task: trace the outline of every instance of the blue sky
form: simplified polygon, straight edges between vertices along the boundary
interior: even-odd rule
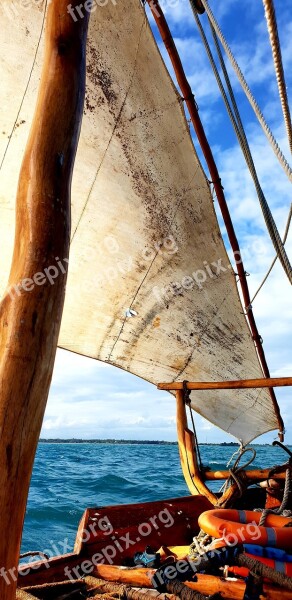
[[[165,392],[158,392],[155,387],[129,374],[107,365],[63,351],[58,349],[52,385],[42,431],[42,437],[60,437],[176,440],[175,399]],[[211,71],[187,0],[164,0],[162,5],[199,107],[200,115],[217,163],[231,214],[243,253],[245,267],[250,275],[248,280],[252,297],[274,258],[273,246],[269,239],[256,195]],[[268,122],[286,157],[290,161],[289,151],[277,89],[262,2],[254,0],[212,0],[210,3],[241,68]],[[254,303],[253,307],[272,376],[292,374],[291,312],[291,289],[280,266],[276,264],[270,277]],[[289,182],[268,144],[234,75],[229,69],[259,177],[279,230],[283,234],[292,196]],[[292,96],[292,21],[288,2],[275,0],[288,95]],[[202,442],[223,441],[231,438],[197,415],[198,438]],[[287,388],[280,390],[277,394],[287,430],[286,441],[292,443],[291,391]],[[154,27],[154,33],[167,66],[172,74],[167,56]],[[258,441],[266,442],[275,439],[276,433],[269,433]],[[218,213],[219,220],[226,244],[228,244],[221,218]],[[286,247],[291,256],[291,233]],[[200,158],[201,154],[194,136],[194,142]],[[207,29],[205,14],[201,19]]]

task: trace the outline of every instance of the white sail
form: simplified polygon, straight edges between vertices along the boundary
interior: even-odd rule
[[[226,252],[218,226],[209,185],[193,146],[180,98],[165,68],[139,0],[110,0],[102,6],[95,3],[91,21],[87,52],[87,87],[83,124],[73,180],[72,201],[72,236],[68,284],[59,345],[68,350],[111,363],[155,384],[174,380],[211,381],[262,377],[262,373],[237,291],[236,278]],[[0,196],[0,293],[4,293],[8,278],[13,246],[15,201],[19,169],[33,114],[43,54],[42,33],[44,18],[44,2],[31,2],[28,10],[13,2],[4,2],[0,5],[1,33]],[[268,390],[246,390],[192,393],[192,407],[209,420],[245,443],[279,425]],[[44,265],[43,276],[33,278],[33,284],[22,283],[22,289],[12,289],[9,294],[29,293],[29,286],[53,282],[69,257],[57,257],[54,265]],[[82,18],[75,10],[72,19]]]

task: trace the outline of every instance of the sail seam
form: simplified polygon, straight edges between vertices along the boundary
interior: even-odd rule
[[[16,117],[10,134],[8,140],[1,162],[0,167],[0,171],[2,168],[9,148],[16,126],[17,122],[19,118],[23,105],[29,86],[36,61],[44,29],[45,19],[47,7],[48,0],[46,0],[44,10],[43,17],[40,34],[33,61],[29,76],[23,95]]]
[[[142,23],[138,41],[133,71],[128,88],[118,114],[109,140],[100,163],[97,170],[89,191],[88,195],[77,223],[74,231],[71,238],[71,245],[73,241],[78,229],[84,214],[93,190],[99,173],[104,161],[116,130],[126,103],[127,98],[132,85],[136,69],[137,59],[139,49],[140,45],[143,28],[146,22],[146,17]]]
[[[135,293],[129,306],[131,308],[137,296],[149,274],[150,271],[156,259],[159,254],[159,251],[157,251],[153,258],[145,275],[139,285]],[[109,356],[107,360],[109,361],[115,348],[116,344],[117,344],[124,329],[125,324],[128,317],[124,317],[120,330],[111,350]],[[183,197],[181,197],[180,201],[179,201],[174,214],[169,228],[168,233],[169,234],[171,230],[171,227],[175,219],[177,213],[183,201]],[[199,166],[198,165],[187,186],[186,190],[188,190],[192,182],[195,178]]]

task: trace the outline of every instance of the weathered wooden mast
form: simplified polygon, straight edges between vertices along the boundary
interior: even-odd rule
[[[196,454],[193,448],[194,443],[193,434],[188,428],[186,409],[184,398],[184,394],[182,390],[176,391],[177,415],[177,427],[178,445],[182,470],[188,487],[192,495],[203,494],[211,503],[215,505],[218,499],[208,488],[205,484],[199,471]],[[190,441],[191,449],[187,445],[188,440]]]
[[[16,577],[23,523],[31,473],[51,380],[63,307],[66,281],[66,266],[69,253],[70,227],[70,193],[72,173],[81,124],[85,89],[85,66],[86,40],[89,16],[86,10],[83,18],[73,20],[67,10],[67,0],[51,0],[47,18],[45,55],[36,110],[20,174],[17,197],[15,245],[8,289],[0,306],[0,382],[0,510],[1,526],[0,549],[0,600],[15,600]],[[78,3],[72,0],[73,7]]]

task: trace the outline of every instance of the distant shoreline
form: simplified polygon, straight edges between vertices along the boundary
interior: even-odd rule
[[[148,440],[127,440],[105,439],[79,439],[75,438],[69,439],[62,439],[56,438],[58,439],[40,439],[38,443],[52,443],[69,444],[67,443],[76,444],[83,444],[81,443],[90,444],[114,444],[118,445],[129,444],[138,444],[143,445],[147,444],[154,445],[177,445],[177,442],[164,441]]]
[[[64,439],[57,438],[55,439],[40,439],[39,443],[69,444],[102,444],[123,445],[127,444],[146,445],[177,445],[177,441],[168,441],[146,440],[132,440],[100,439],[80,439],[76,438]],[[235,442],[229,442],[213,443],[199,443],[199,446],[210,446],[237,447],[240,445]],[[264,443],[266,444],[254,444],[252,445],[270,446],[271,444]]]

